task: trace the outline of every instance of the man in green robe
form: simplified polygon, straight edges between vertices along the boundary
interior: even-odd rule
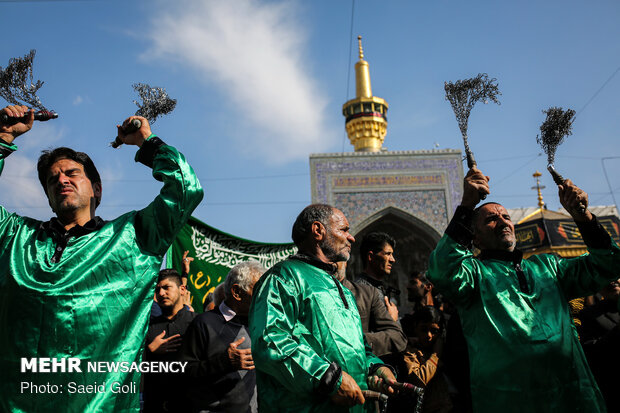
[[[193,171],[179,152],[153,135],[146,118],[131,116],[124,124],[138,118],[142,125],[138,131],[128,134],[119,125],[117,133],[125,144],[139,146],[135,159],[152,168],[154,178],[164,183],[159,195],[144,209],[127,213],[111,221],[105,221],[94,214],[101,197],[102,187],[99,175],[88,155],[64,147],[44,152],[38,163],[39,178],[56,217],[46,223],[9,213],[0,206],[0,365],[0,411],[23,412],[138,412],[139,372],[131,362],[140,362],[156,278],[165,252],[179,230],[202,199],[203,192]],[[0,125],[0,172],[7,156],[17,149],[14,139],[32,129],[34,115],[24,106],[8,106],[1,111],[9,116],[28,119],[12,125]]]
[[[588,367],[569,313],[568,300],[593,293],[618,276],[617,272],[620,267],[620,250],[590,212],[580,207],[587,206],[587,194],[568,180],[559,187],[560,202],[574,219],[590,252],[580,257],[567,259],[548,254],[536,255],[524,261],[516,246],[514,227],[505,208],[497,203],[487,203],[474,210],[480,199],[480,195],[489,193],[488,178],[474,167],[465,177],[463,199],[445,233],[430,257],[428,276],[438,290],[457,305],[469,351],[471,384],[474,412],[587,412],[605,412],[604,402]],[[471,241],[482,253],[475,258],[469,248]]]
[[[293,225],[292,237],[300,252],[268,270],[255,286],[249,321],[253,356],[256,369],[260,412],[342,412],[361,411],[372,403],[361,406],[365,401],[362,391],[369,388],[389,393],[394,391],[390,385],[395,379],[392,371],[373,355],[364,341],[360,318],[352,293],[335,278],[338,266],[334,263],[348,260],[354,238],[349,232],[349,223],[342,212],[328,205],[316,204],[305,207]]]

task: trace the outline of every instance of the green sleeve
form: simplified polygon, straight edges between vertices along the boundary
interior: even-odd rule
[[[570,299],[581,297],[595,293],[611,281],[618,279],[619,275],[617,271],[620,266],[620,250],[609,234],[593,214],[593,220],[585,222],[576,222],[583,240],[588,249],[589,253],[575,258],[561,258],[554,256],[547,256],[551,267],[555,269],[557,279],[566,297]]]
[[[186,222],[203,197],[203,191],[196,175],[181,153],[171,146],[163,144],[159,139],[160,145],[155,148],[150,144],[145,143],[137,153],[136,159],[148,165],[152,162],[153,176],[156,180],[163,182],[163,186],[158,196],[145,208],[137,213],[135,223],[137,240],[141,248],[153,254],[163,255],[174,239],[178,232]],[[146,162],[140,159],[150,149],[153,153],[152,158],[148,154]],[[148,142],[158,139],[153,137]]]
[[[3,242],[6,236],[11,232],[14,227],[16,220],[21,220],[21,218],[7,212],[3,206],[0,206],[0,247],[4,246]],[[18,149],[15,144],[9,144],[0,139],[0,176],[3,170],[5,158]],[[13,219],[9,219],[10,216],[13,215]]]
[[[429,268],[427,274],[428,278],[438,290],[457,305],[465,305],[468,301],[477,287],[476,281],[477,265],[470,250],[450,237],[447,233],[441,239],[429,259]]]
[[[14,144],[9,144],[4,141],[5,140],[0,139],[0,173],[1,175],[4,165],[4,159],[12,153],[17,150],[17,146]]]
[[[297,322],[301,311],[313,311],[303,307],[302,292],[298,284],[289,280],[284,280],[279,274],[271,273],[265,275],[258,289],[255,288],[252,306],[250,313],[250,333],[252,341],[252,354],[257,369],[273,377],[285,388],[291,392],[306,396],[317,388],[322,377],[330,365],[329,361],[320,356],[310,342],[314,338],[303,324]]]
[[[608,249],[595,249],[589,248],[589,253],[575,258],[560,258],[553,256],[549,257],[556,262],[554,263],[557,269],[557,278],[567,298],[570,299],[581,297],[595,293],[608,283],[619,278],[620,274],[618,270],[620,267],[620,249],[613,241]]]

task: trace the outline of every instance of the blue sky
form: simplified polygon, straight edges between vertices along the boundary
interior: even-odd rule
[[[133,162],[134,147],[108,148],[117,123],[135,112],[133,83],[141,82],[166,88],[170,96],[178,100],[176,111],[153,124],[153,131],[186,154],[205,187],[205,198],[193,216],[233,235],[264,242],[289,242],[293,218],[310,200],[309,153],[353,151],[345,133],[341,105],[355,94],[353,65],[357,59],[356,36],[362,34],[366,59],[370,65],[373,93],[389,101],[388,132],[384,145],[389,151],[463,147],[459,131],[449,103],[444,99],[443,83],[486,73],[498,79],[502,105],[476,105],[469,119],[470,145],[482,170],[491,177],[491,199],[510,207],[535,206],[534,170],[545,172],[546,160],[535,140],[544,116],[541,111],[551,106],[571,107],[578,112],[572,134],[557,151],[556,168],[589,192],[593,205],[614,204],[601,165],[601,158],[619,156],[620,106],[616,97],[620,94],[620,4],[616,1],[428,2],[355,0],[351,34],[352,0],[276,1],[157,1],[78,1],[0,1],[4,38],[0,54],[0,67],[35,48],[34,76],[46,82],[38,93],[45,105],[61,114],[58,120],[36,124],[33,130],[16,141],[20,150],[8,158],[0,184],[0,203],[11,211],[45,220],[52,214],[36,178],[34,165],[41,149],[67,145],[91,154],[103,177],[103,201],[97,212],[106,220],[148,204],[160,189],[147,168]],[[616,197],[620,200],[620,158],[604,161]],[[544,199],[551,209],[558,209],[557,192],[547,172],[542,177]]]

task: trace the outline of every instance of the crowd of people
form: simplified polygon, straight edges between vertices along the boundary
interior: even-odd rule
[[[568,180],[558,187],[560,200],[579,228],[589,253],[569,260],[553,255],[537,255],[525,260],[516,246],[514,226],[502,204],[479,202],[490,193],[489,178],[474,166],[464,178],[463,198],[438,245],[428,259],[428,269],[410,274],[406,295],[414,310],[400,315],[396,295],[388,282],[401,252],[389,233],[371,232],[356,243],[344,213],[332,205],[312,204],[303,209],[292,226],[292,238],[299,252],[268,269],[252,260],[235,265],[198,314],[192,307],[186,282],[193,258],[184,253],[182,274],[172,269],[160,270],[164,253],[203,196],[200,184],[182,154],[153,134],[146,119],[132,115],[117,130],[122,143],[140,147],[135,159],[153,169],[153,176],[164,183],[161,192],[148,207],[106,222],[94,214],[102,195],[101,178],[88,155],[64,147],[44,152],[37,165],[39,178],[55,216],[45,223],[10,213],[0,206],[0,328],[0,369],[7,375],[0,385],[0,411],[61,411],[228,412],[497,412],[620,412],[616,389],[620,316],[618,312],[620,250],[587,207],[587,194]],[[95,371],[68,371],[56,376],[24,371],[24,360],[76,358],[89,361],[182,362],[183,372]],[[8,106],[1,111],[16,121],[0,126],[0,173],[6,157],[17,149],[13,141],[33,127],[33,112],[22,106]],[[103,383],[140,384],[140,391],[123,393],[95,390]],[[347,275],[346,268],[352,249],[358,245],[364,271]],[[94,385],[94,391],[68,392],[64,384]],[[125,126],[136,118],[142,122],[139,130],[127,133]],[[26,381],[42,392],[23,392],[19,386]]]

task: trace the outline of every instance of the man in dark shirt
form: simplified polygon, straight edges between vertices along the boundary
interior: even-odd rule
[[[398,310],[395,304],[390,301],[391,288],[385,286],[384,281],[391,273],[395,260],[394,256],[395,240],[388,234],[381,232],[373,232],[366,235],[362,241],[360,248],[360,252],[364,265],[364,272],[359,275],[353,285],[346,285],[354,294],[362,322],[364,335],[376,355],[385,356],[405,351],[407,341],[406,337],[398,320]]]
[[[433,305],[431,301],[429,304],[430,291],[432,290],[432,285],[423,272],[413,272],[410,276],[407,286],[407,298],[409,302],[413,303],[413,309],[411,313],[404,316],[401,320],[401,325],[407,337],[414,337],[414,329],[413,316],[415,312],[427,305]]]
[[[385,280],[390,276],[395,259],[394,255],[395,241],[389,234],[382,232],[373,232],[366,235],[362,241],[360,248],[360,253],[364,267],[364,271],[357,276],[356,283],[366,284],[375,287],[381,292],[382,296],[386,297],[385,301],[387,309],[394,320],[398,321],[398,309],[390,300],[394,297],[398,296],[400,292],[394,288],[385,284]]]
[[[186,411],[203,412],[249,413],[257,411],[256,390],[256,379],[250,346],[251,342],[247,327],[247,321],[254,285],[266,270],[258,261],[246,261],[238,264],[231,269],[224,282],[225,299],[219,306],[196,317],[188,329],[182,350],[182,359],[189,362],[188,369],[189,382],[187,386],[187,398],[192,407]]]
[[[346,267],[346,262],[339,262],[336,278],[347,288],[353,293],[360,316],[365,339],[371,347],[374,354],[380,357],[404,351],[407,341],[399,322],[394,320],[389,313],[384,300],[384,297],[378,289],[372,286],[361,283],[353,283],[346,279],[345,275]]]
[[[182,282],[181,277],[175,269],[166,269],[160,271],[155,292],[158,305],[161,309],[162,314],[151,319],[146,338],[146,348],[144,357],[146,361],[163,361],[167,362],[179,360],[179,351],[182,341],[182,337],[195,316],[184,304],[185,287]],[[180,409],[183,401],[179,394],[182,387],[182,377],[177,373],[147,373],[143,375],[144,383],[144,412],[155,412],[176,411]]]

